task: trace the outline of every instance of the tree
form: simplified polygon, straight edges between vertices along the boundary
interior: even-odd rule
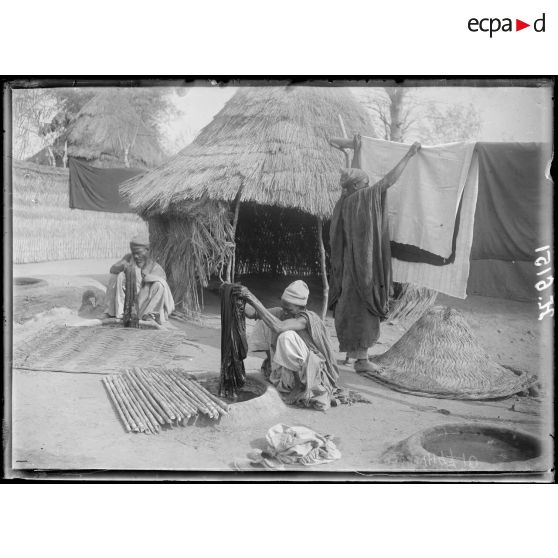
[[[68,140],[71,152],[86,159],[99,160],[106,159],[116,163],[122,163],[128,167],[134,165],[150,167],[160,163],[164,155],[162,150],[160,122],[169,112],[171,108],[164,89],[152,88],[102,88],[83,107],[75,117],[69,127]]]
[[[117,164],[147,166],[158,164],[162,159],[163,123],[174,117],[176,109],[170,100],[170,93],[175,89],[166,87],[116,88],[75,88],[31,89],[14,92],[14,157],[25,158],[41,149],[38,160],[48,160],[50,165],[66,167],[69,154],[93,160],[105,159]]]
[[[355,90],[356,95],[369,111],[376,128],[382,131],[382,139],[401,142],[421,141],[426,144],[435,144],[476,139],[480,130],[480,119],[477,109],[471,104],[441,104],[430,100],[426,100],[418,88],[399,87],[367,88],[362,87]]]
[[[35,88],[31,89],[17,89],[12,92],[13,156],[18,159],[24,159],[34,151],[43,148],[50,139],[40,132],[43,127],[50,122],[57,112],[56,102],[50,90]]]
[[[477,139],[480,129],[480,118],[477,111],[473,105],[447,104],[442,105],[431,101],[426,101],[418,93],[417,88],[395,87],[386,87],[382,88],[359,88],[354,92],[370,112],[376,129],[383,130],[383,139],[400,142],[419,141],[426,144],[436,144]],[[390,312],[390,320],[410,324],[417,319],[434,303],[437,293],[427,288],[394,283],[395,302]]]

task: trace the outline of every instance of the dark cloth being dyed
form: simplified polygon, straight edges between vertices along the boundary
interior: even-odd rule
[[[248,352],[248,345],[246,335],[245,312],[245,302],[240,296],[242,285],[226,283],[221,286],[221,363],[220,394],[229,397],[234,397],[240,388],[245,385],[246,377],[244,362]]]
[[[340,199],[335,206],[330,228],[331,256],[331,268],[330,307],[334,309],[335,324],[341,352],[349,352],[367,349],[377,341],[380,331],[380,320],[387,318],[388,310],[389,292],[391,283],[391,254],[386,205],[386,196],[377,185],[368,186]]]
[[[129,265],[125,271],[125,287],[126,285],[124,306],[123,323],[124,327],[139,327],[139,320],[136,307],[137,291],[136,287],[137,283],[136,274],[136,265]]]
[[[69,162],[69,208],[118,213],[134,213],[128,202],[119,194],[119,185],[132,177],[146,173],[142,170],[129,168],[115,168],[111,169],[97,168],[70,157]]]

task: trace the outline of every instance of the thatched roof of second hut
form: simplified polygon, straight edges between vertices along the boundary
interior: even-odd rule
[[[328,144],[329,137],[343,135],[338,116],[341,116],[349,136],[355,133],[373,135],[372,125],[365,109],[361,107],[347,88],[302,86],[268,86],[264,87],[241,87],[192,143],[167,162],[145,175],[128,181],[122,188],[134,208],[145,216],[165,213],[171,209],[178,213],[182,205],[206,195],[211,199],[233,201],[243,183],[242,201],[287,208],[293,208],[322,217],[330,217],[333,207],[339,196],[339,170],[345,165],[343,155]]]

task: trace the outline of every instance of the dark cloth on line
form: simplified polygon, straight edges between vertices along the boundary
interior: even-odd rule
[[[245,302],[240,296],[242,285],[226,283],[220,288],[221,300],[221,372],[219,393],[229,397],[234,397],[240,388],[245,384],[246,376],[244,362],[248,352],[248,345],[246,335],[245,312]]]
[[[69,162],[69,208],[118,213],[134,213],[127,200],[122,197],[119,192],[119,185],[131,178],[145,173],[144,170],[128,168],[115,168],[111,169],[97,168],[70,157]]]
[[[479,183],[471,258],[475,260],[534,261],[534,248],[551,243],[551,227],[540,224],[540,216],[547,212],[552,203],[552,184],[545,176],[545,168],[551,156],[550,145],[538,143],[478,143],[476,148],[479,160]]]
[[[331,266],[330,307],[334,309],[335,324],[341,352],[365,350],[377,341],[380,331],[380,321],[388,316],[388,305],[391,282],[391,255],[385,192],[375,185],[365,187],[347,196],[342,196],[334,208],[330,229],[331,255]]]

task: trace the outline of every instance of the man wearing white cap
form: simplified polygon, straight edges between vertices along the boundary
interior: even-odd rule
[[[241,293],[247,302],[246,317],[259,320],[249,340],[249,351],[266,351],[271,369],[267,377],[285,397],[289,403],[311,406],[323,410],[329,408],[337,390],[338,371],[328,334],[324,324],[317,314],[306,309],[309,293],[309,289],[305,282],[299,280],[292,283],[285,289],[281,299],[281,307],[268,309],[244,286]]]
[[[136,309],[138,318],[147,321],[151,320],[161,324],[167,321],[174,308],[174,303],[172,294],[166,280],[166,275],[162,267],[153,260],[151,256],[148,236],[140,234],[135,236],[130,243],[131,253],[127,254],[110,268],[110,277],[106,293],[106,307],[105,314],[109,317],[115,317],[120,319],[123,317],[125,296],[125,271],[130,266],[136,266]]]

